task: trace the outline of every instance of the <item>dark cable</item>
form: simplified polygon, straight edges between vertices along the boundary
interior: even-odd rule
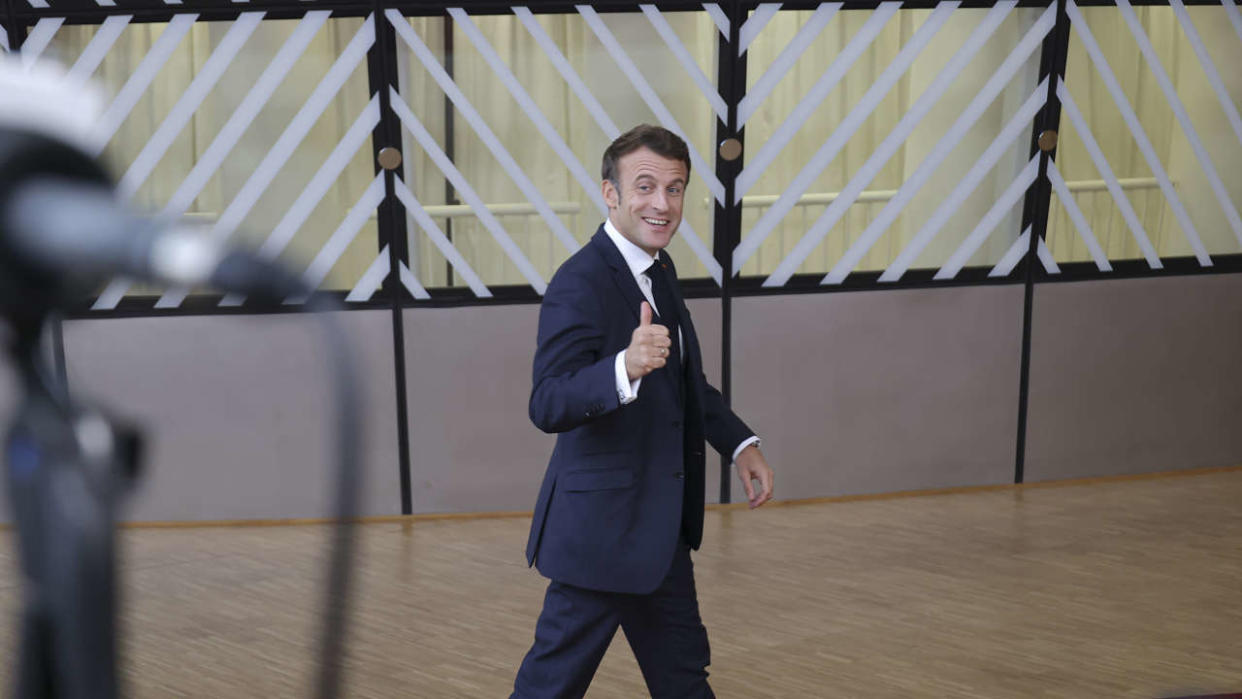
[[[333,397],[337,415],[335,454],[336,458],[335,519],[333,526],[323,619],[320,635],[318,678],[315,696],[319,699],[334,699],[339,696],[342,684],[345,644],[355,549],[354,526],[360,507],[360,496],[363,473],[358,460],[361,404],[357,371],[352,346],[341,325],[331,312],[343,310],[341,303],[321,296],[313,296],[306,308],[320,321],[332,369]]]

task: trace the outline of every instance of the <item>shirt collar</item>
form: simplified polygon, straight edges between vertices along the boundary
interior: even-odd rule
[[[646,272],[657,259],[626,238],[620,233],[609,219],[605,219],[604,230],[613,243],[617,247],[630,270],[636,278]]]

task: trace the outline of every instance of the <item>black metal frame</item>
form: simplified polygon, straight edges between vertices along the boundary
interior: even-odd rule
[[[1165,268],[1153,271],[1141,260],[1114,261],[1114,272],[1100,272],[1090,263],[1063,263],[1060,274],[1048,275],[1035,258],[1036,246],[1045,237],[1052,192],[1045,175],[1056,150],[1040,153],[1036,142],[1041,131],[1058,128],[1061,107],[1050,79],[1048,101],[1034,121],[1030,142],[1031,156],[1040,155],[1040,177],[1025,195],[1021,231],[1029,224],[1033,231],[1027,256],[1007,278],[991,279],[986,268],[966,268],[953,280],[933,280],[934,270],[912,269],[897,283],[879,283],[879,272],[852,272],[841,285],[820,286],[821,275],[795,275],[782,289],[763,289],[760,278],[733,276],[732,252],[741,241],[741,208],[732,203],[733,184],[743,162],[716,158],[716,171],[728,193],[725,206],[715,205],[714,254],[725,273],[720,287],[710,280],[687,280],[684,286],[688,298],[720,298],[722,311],[722,391],[728,401],[731,393],[732,298],[746,296],[1020,284],[1025,288],[1015,483],[1023,478],[1034,288],[1043,283],[1242,272],[1242,254],[1213,256],[1214,267],[1203,268],[1192,258],[1163,258]],[[135,22],[164,22],[175,14],[198,13],[201,20],[233,20],[243,12],[266,11],[266,19],[298,19],[309,10],[332,10],[335,17],[363,17],[373,13],[380,32],[367,57],[371,96],[379,94],[382,121],[374,130],[372,142],[376,155],[385,145],[401,149],[402,128],[388,107],[388,85],[396,85],[398,72],[394,33],[382,15],[391,7],[408,16],[438,16],[452,22],[445,9],[458,6],[473,15],[510,14],[513,5],[522,4],[535,13],[575,14],[574,3],[531,0],[520,4],[463,0],[455,2],[415,2],[395,0],[249,0],[244,5],[220,0],[187,0],[173,7],[159,0],[123,0],[116,6],[102,7],[92,0],[50,0],[50,8],[32,8],[26,0],[0,0],[0,16],[5,19],[10,45],[16,51],[32,25],[43,17],[64,17],[66,24],[98,24],[111,15],[132,14]],[[384,173],[389,195],[380,206],[378,247],[390,246],[390,275],[370,302],[349,304],[353,309],[386,309],[392,313],[403,513],[412,512],[402,312],[408,308],[538,303],[541,297],[527,286],[493,286],[491,299],[478,299],[465,287],[429,288],[432,299],[417,302],[402,287],[397,273],[400,264],[409,264],[405,210],[392,194],[394,173],[376,166],[376,173]],[[719,41],[718,86],[728,107],[727,122],[716,122],[716,144],[730,137],[745,141],[736,121],[737,106],[746,91],[746,57],[735,52],[742,20],[761,3],[735,1],[718,3],[731,20],[731,37]],[[178,309],[154,309],[154,298],[129,297],[112,311],[90,311],[88,299],[68,317],[104,317],[271,313],[249,306],[219,308],[219,296],[190,296]],[[1056,25],[1043,42],[1038,79],[1064,75],[1070,29],[1065,0],[1020,0],[1019,7],[1058,7]],[[639,2],[591,3],[600,13],[637,12]],[[660,2],[659,10],[702,12],[701,2]],[[730,501],[729,470],[726,458],[721,462],[721,501]],[[786,2],[781,10],[815,9],[820,2]],[[905,2],[902,9],[929,9],[939,4],[933,0]],[[873,10],[879,2],[845,2],[845,10]],[[1113,0],[1079,0],[1080,7],[1115,6]],[[966,0],[961,8],[988,8],[995,0]],[[1168,0],[1133,0],[1134,5],[1168,6]],[[445,100],[448,133],[452,133],[453,109]],[[1218,0],[1186,0],[1186,5],[1219,5]],[[319,292],[343,298],[345,292]]]

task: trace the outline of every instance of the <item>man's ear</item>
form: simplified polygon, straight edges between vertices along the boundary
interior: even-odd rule
[[[619,194],[613,184],[610,180],[605,179],[601,183],[601,192],[605,202],[609,209],[617,208],[618,204]]]

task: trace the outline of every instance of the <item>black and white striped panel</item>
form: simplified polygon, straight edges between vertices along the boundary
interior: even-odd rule
[[[752,146],[734,192],[744,211],[741,241],[734,253],[734,271],[763,278],[764,286],[781,287],[796,273],[819,274],[823,285],[839,284],[854,271],[878,271],[882,282],[897,282],[911,267],[938,269],[938,278],[954,278],[965,265],[989,267],[991,276],[1007,276],[1024,255],[1029,236],[1018,228],[1022,199],[1037,175],[1037,160],[1026,155],[1034,119],[1045,103],[1049,87],[1038,80],[1039,49],[1055,24],[1056,8],[1021,8],[1010,0],[985,9],[962,9],[959,2],[941,2],[932,9],[904,9],[901,2],[883,2],[873,10],[844,10],[839,3],[823,3],[815,11],[779,12],[750,47],[748,93],[739,112]]]
[[[541,293],[558,264],[585,242],[607,213],[600,190],[599,160],[606,145],[624,130],[640,122],[658,123],[684,136],[691,147],[692,173],[683,222],[671,249],[685,276],[721,279],[721,268],[710,251],[715,203],[724,201],[724,186],[716,176],[711,137],[726,108],[713,79],[722,11],[713,5],[703,12],[662,12],[653,5],[642,5],[639,12],[600,13],[588,5],[579,5],[575,14],[536,14],[526,7],[513,7],[510,14],[477,16],[456,7],[442,17],[406,18],[397,9],[385,12],[398,38],[400,89],[392,94],[392,106],[404,132],[405,168],[395,190],[410,217],[412,266],[433,285],[465,285],[482,298],[497,284],[527,285]]]
[[[1056,87],[1062,106],[1062,145],[1049,174],[1054,193],[1046,241],[1060,262],[1091,262],[1101,271],[1112,271],[1112,261],[1141,258],[1151,270],[1163,267],[1162,258],[1191,257],[1201,266],[1212,266],[1212,255],[1242,252],[1242,182],[1235,174],[1242,170],[1242,87],[1236,82],[1236,67],[1242,60],[1242,17],[1233,0],[1222,0],[1222,4],[1186,7],[1181,0],[1171,0],[1168,7],[1133,7],[1128,0],[1119,0],[1115,7],[1080,8],[1071,0],[1067,6],[1071,30],[1066,79]]]
[[[355,291],[355,298],[369,298],[367,274],[378,251],[375,211],[384,194],[382,180],[374,175],[369,136],[379,120],[378,101],[368,98],[366,56],[376,37],[372,18],[333,17],[331,11],[311,10],[293,19],[272,19],[263,11],[243,12],[231,21],[205,21],[196,13],[175,14],[165,23],[136,22],[131,15],[111,15],[98,25],[66,25],[60,18],[40,18],[23,45],[23,60],[35,61],[46,52],[68,65],[70,80],[97,82],[109,97],[91,138],[95,149],[117,177],[119,192],[139,206],[167,219],[185,218],[206,228],[212,237],[257,246],[266,256],[281,256],[303,269],[308,282],[317,287]],[[150,290],[119,278],[103,288],[93,308],[114,309],[127,294],[160,292],[157,307],[179,307],[191,289]],[[242,300],[225,298],[225,306]]]

